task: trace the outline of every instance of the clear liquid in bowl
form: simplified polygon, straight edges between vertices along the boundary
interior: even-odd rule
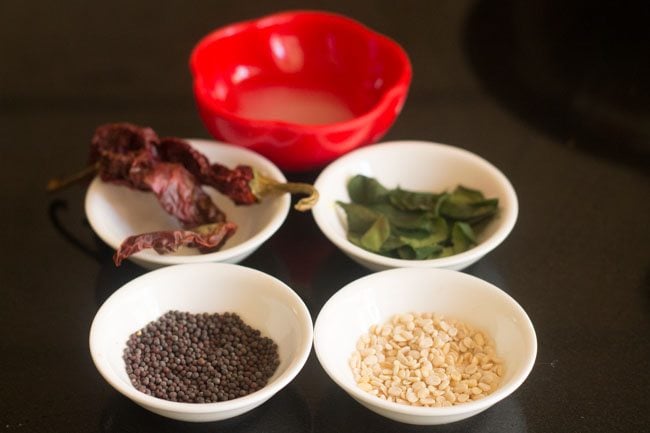
[[[346,121],[353,118],[354,114],[340,98],[328,92],[282,87],[268,87],[252,90],[246,90],[239,95],[238,114],[244,117],[260,120],[280,121],[308,125],[320,125]]]

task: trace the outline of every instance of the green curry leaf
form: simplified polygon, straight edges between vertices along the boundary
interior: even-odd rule
[[[428,232],[432,231],[431,223],[431,219],[427,213],[422,211],[405,211],[394,207],[389,204],[378,204],[370,207],[374,211],[379,214],[385,215],[393,226],[403,229],[418,230],[424,230]]]
[[[347,217],[348,233],[361,234],[366,232],[374,223],[378,219],[380,215],[365,206],[354,203],[345,203],[340,201],[336,203],[345,211]]]
[[[368,205],[383,203],[387,201],[389,191],[376,180],[362,175],[357,175],[349,180],[347,187],[349,195],[353,203]]]
[[[452,201],[459,203],[474,203],[479,202],[484,200],[485,198],[482,192],[474,189],[468,188],[460,185],[452,192],[451,197]]]
[[[363,235],[360,239],[360,243],[363,248],[372,252],[379,252],[381,249],[384,242],[389,238],[390,232],[390,225],[388,221],[384,216],[380,216],[375,222]]]
[[[424,260],[439,257],[443,250],[442,246],[435,244],[436,245],[425,246],[427,247],[413,248],[412,246],[408,245],[399,248],[397,251],[399,258],[411,260]]]
[[[442,243],[448,238],[448,227],[446,221],[442,218],[435,218],[429,223],[433,230],[426,232],[420,231],[408,234],[404,231],[399,237],[403,244],[409,245],[416,249]]]
[[[464,203],[455,201],[452,194],[441,206],[440,209],[440,215],[453,220],[469,222],[473,224],[486,218],[496,214],[498,207],[498,199],[491,199],[470,203]]]
[[[434,211],[441,194],[437,194],[422,192],[415,192],[404,190],[399,187],[388,192],[388,197],[391,204],[395,207],[402,210],[423,210]]]
[[[485,199],[482,192],[459,185],[440,205],[438,209],[439,214],[449,219],[468,222],[472,224],[496,214],[498,207],[498,199]]]
[[[455,222],[452,228],[451,235],[452,243],[452,247],[454,254],[458,254],[467,250],[476,244],[476,239],[473,231],[470,225],[466,223],[462,222]]]

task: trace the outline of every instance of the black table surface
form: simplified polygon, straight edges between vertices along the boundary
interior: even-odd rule
[[[0,3],[0,183],[1,187],[0,318],[0,432],[205,432],[209,431],[324,432],[430,431],[445,432],[650,432],[650,231],[648,227],[650,211],[650,103],[647,8],[642,2],[600,6],[597,2],[393,1],[179,1],[51,2],[41,1]],[[474,418],[445,426],[417,427],[389,421],[361,407],[327,377],[313,354],[295,380],[267,403],[252,412],[225,422],[197,424],[172,421],[145,411],[110,387],[95,370],[88,349],[88,331],[95,313],[104,300],[121,285],[147,271],[132,264],[114,268],[110,249],[94,236],[84,216],[84,185],[48,195],[43,187],[52,175],[73,172],[85,164],[91,132],[102,122],[127,121],[151,126],[163,135],[209,138],[194,108],[187,59],[192,46],[204,33],[228,23],[293,8],[317,8],[346,14],[399,41],[409,53],[415,73],[404,111],[383,140],[414,139],[448,143],[478,153],[499,167],[513,183],[521,205],[514,232],[494,251],[464,271],[495,284],[513,296],[526,310],[535,326],[540,346],[532,374],[514,394]],[[343,285],[370,272],[347,258],[321,234],[310,214],[292,212],[282,228],[243,264],[282,279],[301,296],[315,319],[324,302]],[[292,180],[314,181],[317,171],[286,174]]]

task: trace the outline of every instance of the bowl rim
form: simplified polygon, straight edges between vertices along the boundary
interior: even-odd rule
[[[352,161],[363,158],[367,155],[392,149],[399,148],[400,152],[422,152],[441,151],[448,154],[455,154],[484,169],[502,186],[505,192],[505,198],[510,205],[504,209],[500,206],[498,217],[498,226],[494,233],[467,251],[446,257],[426,260],[411,260],[388,257],[373,253],[353,244],[348,240],[331,230],[324,217],[326,206],[332,206],[332,203],[326,203],[323,196],[312,210],[312,214],[318,226],[328,239],[341,249],[365,261],[386,267],[394,268],[403,267],[423,268],[432,267],[452,267],[477,260],[494,249],[505,240],[514,227],[518,216],[518,200],[514,188],[508,179],[498,168],[482,157],[465,149],[451,145],[419,140],[399,140],[383,142],[359,148],[352,151],[335,160],[323,169],[314,182],[314,186],[318,191],[323,189],[318,187],[331,177],[336,170]]]
[[[503,290],[489,282],[475,276],[459,271],[440,268],[394,268],[370,274],[355,280],[349,283],[337,291],[323,306],[315,320],[313,342],[315,354],[320,364],[330,378],[355,399],[367,405],[377,407],[385,411],[409,416],[426,417],[448,416],[480,411],[484,410],[507,397],[519,388],[529,375],[534,366],[537,355],[538,345],[536,333],[532,322],[523,307],[511,296]],[[344,381],[339,378],[324,360],[319,342],[319,337],[322,328],[326,326],[323,322],[322,313],[333,308],[338,300],[346,296],[348,292],[355,292],[359,286],[375,279],[379,279],[388,273],[398,274],[415,272],[427,273],[429,278],[435,278],[435,274],[448,274],[460,279],[465,279],[475,284],[483,290],[487,290],[510,305],[513,311],[521,319],[519,328],[525,331],[529,338],[529,350],[518,375],[512,378],[505,386],[501,386],[491,394],[481,399],[447,407],[422,407],[405,405],[380,399],[365,392],[355,386],[350,386]]]
[[[157,265],[168,265],[225,261],[233,259],[255,249],[269,239],[282,225],[286,219],[290,210],[291,199],[287,193],[274,198],[274,200],[281,200],[281,205],[279,209],[261,230],[253,236],[237,245],[230,247],[226,245],[221,249],[212,253],[192,255],[162,255],[145,251],[140,252],[128,258]],[[282,171],[266,157],[249,149],[213,140],[196,138],[184,139],[194,147],[195,145],[242,154],[255,161],[255,168],[260,169],[267,175],[281,182],[287,181]],[[98,189],[103,182],[97,175],[87,189],[84,202],[84,209],[90,226],[100,239],[116,251],[125,239],[117,239],[107,232],[99,222],[102,218],[92,204]]]
[[[397,95],[404,94],[403,98],[406,98],[412,77],[412,66],[408,55],[402,46],[393,39],[372,29],[358,21],[342,14],[327,11],[304,9],[296,9],[270,14],[260,17],[229,24],[212,31],[199,40],[191,51],[189,64],[193,82],[193,91],[198,104],[208,107],[210,111],[232,122],[245,123],[259,127],[266,128],[276,127],[294,130],[319,132],[335,130],[347,130],[361,127],[380,115]],[[342,121],[322,124],[304,124],[280,120],[258,119],[245,117],[224,108],[209,96],[209,91],[203,83],[199,69],[198,58],[201,52],[214,41],[223,38],[231,37],[253,27],[258,28],[268,27],[290,21],[296,17],[312,19],[325,19],[332,23],[345,26],[388,47],[400,59],[401,73],[393,85],[385,89],[378,100],[368,110],[350,119]],[[400,105],[397,111],[402,110]]]
[[[194,263],[169,266],[150,271],[126,283],[109,296],[99,308],[91,324],[88,340],[92,361],[102,377],[115,389],[138,404],[164,411],[189,414],[201,414],[223,412],[240,409],[266,400],[274,395],[291,382],[302,369],[310,354],[313,343],[313,323],[310,313],[300,296],[286,284],[277,278],[258,270],[240,265],[228,263]],[[96,343],[98,328],[107,314],[108,308],[113,304],[117,303],[131,291],[141,290],[142,285],[161,274],[183,272],[201,272],[207,268],[211,268],[226,272],[235,269],[241,272],[257,274],[280,289],[290,300],[292,309],[297,315],[302,337],[296,350],[297,356],[292,359],[283,373],[260,389],[244,396],[222,402],[206,403],[190,403],[169,401],[142,393],[129,384],[116,377],[114,372],[107,363]]]

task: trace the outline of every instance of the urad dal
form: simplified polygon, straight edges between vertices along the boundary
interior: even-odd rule
[[[370,331],[358,340],[356,350],[349,359],[356,383],[361,389],[384,400],[415,406],[436,407],[451,406],[482,398],[493,392],[498,386],[504,374],[504,363],[497,357],[495,345],[489,336],[467,324],[454,319],[431,313],[396,314],[387,324],[371,326]]]

